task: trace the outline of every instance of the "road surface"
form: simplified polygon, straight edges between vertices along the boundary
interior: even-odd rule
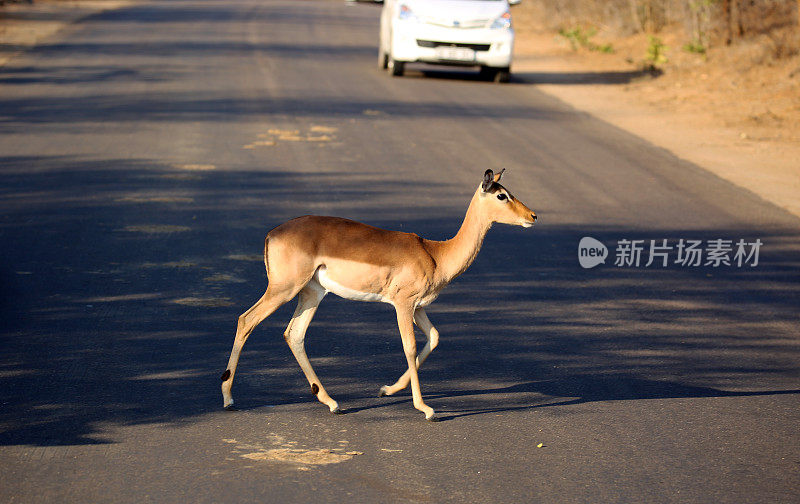
[[[800,337],[798,333],[800,220],[699,168],[536,91],[531,76],[517,75],[508,86],[482,82],[471,72],[411,67],[406,77],[392,78],[377,69],[377,6],[328,1],[157,0],[90,17],[0,70],[0,294],[3,325],[0,352],[0,499],[4,502],[522,502],[797,502],[800,491]],[[308,353],[327,389],[348,413],[336,417],[314,399],[281,334],[294,306],[284,306],[257,329],[246,345],[233,388],[239,412],[223,412],[218,380],[228,359],[237,317],[264,292],[266,281],[260,256],[266,231],[292,217],[310,213],[342,216],[439,240],[455,234],[471,196],[486,169],[506,168],[505,185],[540,217],[534,229],[494,226],[475,264],[427,310],[443,339],[420,373],[424,397],[443,419],[430,424],[412,407],[409,393],[378,399],[378,389],[401,375],[405,363],[392,307],[326,297],[308,333]],[[677,249],[646,267],[651,240],[674,248],[682,240],[762,241],[758,265],[676,265]],[[589,270],[578,265],[578,242],[591,235],[610,249],[606,263]],[[640,266],[613,265],[622,240],[644,240]]]

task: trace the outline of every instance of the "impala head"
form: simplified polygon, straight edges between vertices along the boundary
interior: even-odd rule
[[[493,222],[530,227],[534,224],[537,218],[534,212],[524,204],[515,198],[499,181],[505,169],[495,174],[490,169],[485,172],[483,180],[479,189],[479,200],[487,217]]]

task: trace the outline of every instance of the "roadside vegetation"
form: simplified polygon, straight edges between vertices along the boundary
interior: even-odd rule
[[[553,0],[526,0],[527,9],[536,13],[544,26],[554,29],[569,31],[577,28],[586,32],[591,31],[590,37],[599,30],[619,37],[640,33],[654,34],[666,29],[682,28],[687,42],[696,46],[714,44],[730,45],[738,40],[761,35],[768,35],[774,39],[775,49],[780,52],[790,53],[798,50],[796,33],[800,20],[800,0]]]
[[[551,33],[562,46],[584,60],[591,58],[597,68],[618,71],[641,71],[643,77],[658,77],[646,84],[631,83],[627,88],[647,86],[648,102],[664,108],[702,110],[716,116],[720,125],[740,129],[743,138],[800,141],[800,0],[525,0],[514,12],[518,35]]]
[[[614,53],[613,44],[607,43],[599,45],[590,40],[596,35],[597,31],[593,26],[587,29],[577,26],[569,29],[563,28],[559,29],[559,34],[569,42],[573,50],[584,48],[593,51],[597,51],[605,53]]]
[[[764,51],[751,64],[760,64],[768,60],[779,60],[796,56],[800,51],[800,0],[605,0],[527,0],[525,8],[529,14],[526,19],[537,19],[541,27],[555,30],[568,41],[573,50],[583,49],[605,53],[615,52],[611,40],[642,34],[649,35],[645,61],[650,65],[662,65],[667,59],[658,34],[665,32],[683,40],[676,46],[688,53],[706,57],[711,47],[728,47],[740,44],[759,45],[764,47]],[[595,38],[605,41],[596,43]]]

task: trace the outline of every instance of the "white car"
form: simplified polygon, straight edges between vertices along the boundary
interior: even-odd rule
[[[510,4],[517,4],[521,0],[385,0],[381,15],[379,54],[379,65],[395,76],[402,76],[406,63],[414,62],[475,67],[480,66],[482,75],[497,82],[509,81],[514,41]]]

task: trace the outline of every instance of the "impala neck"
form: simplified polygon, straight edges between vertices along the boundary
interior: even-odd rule
[[[437,243],[437,276],[447,284],[467,269],[475,259],[482,245],[483,240],[492,223],[481,214],[479,196],[480,189],[474,195],[467,210],[464,220],[458,232],[452,239]]]

